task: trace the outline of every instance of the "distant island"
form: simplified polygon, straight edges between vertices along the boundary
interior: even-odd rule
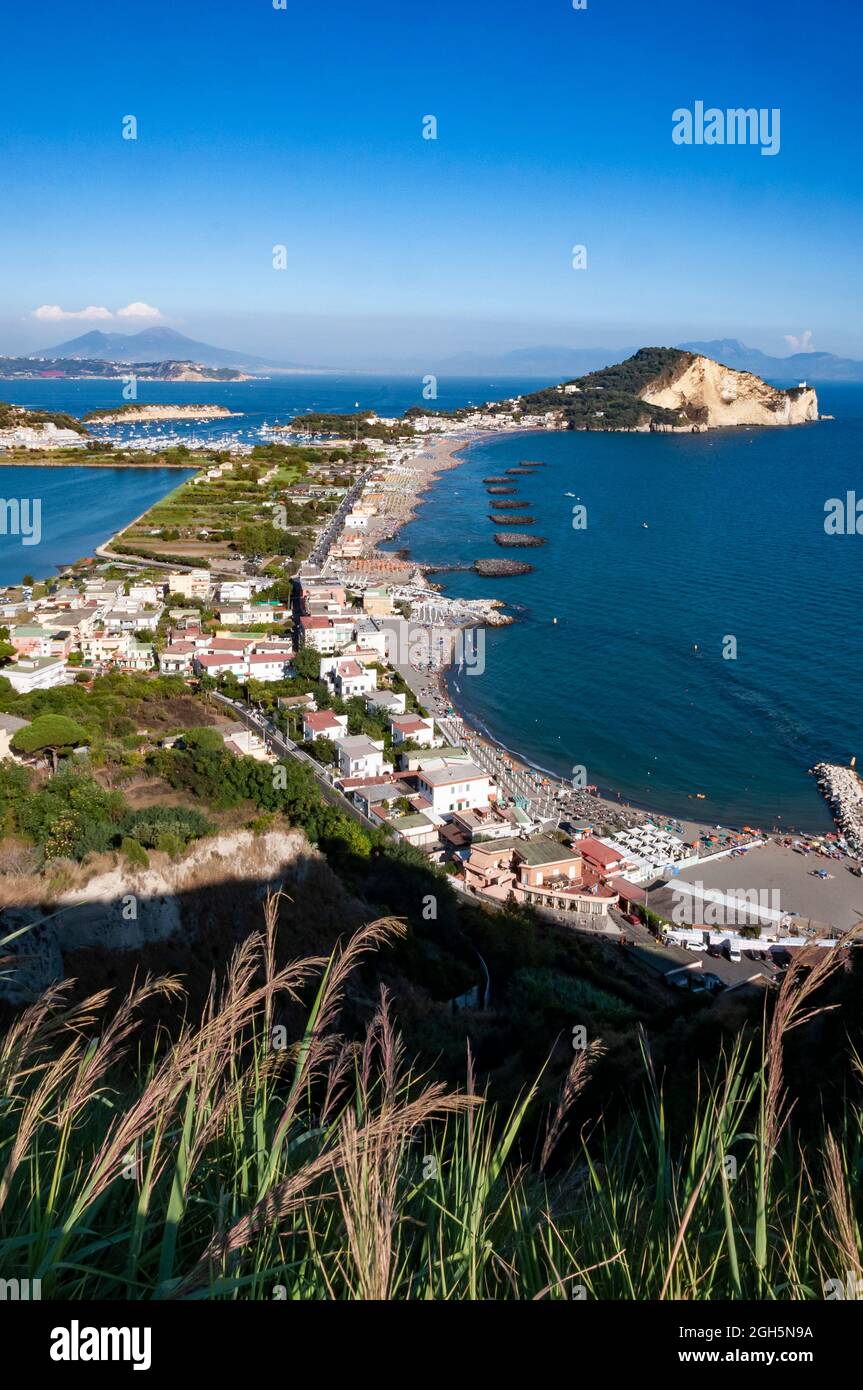
[[[156,420],[202,420],[216,418],[233,418],[241,416],[241,412],[233,412],[224,406],[211,404],[201,405],[162,405],[156,404],[144,405],[130,403],[118,408],[100,409],[87,412],[83,417],[83,421],[105,424],[144,422]]]
[[[139,380],[170,382],[241,382],[251,378],[238,369],[213,367],[191,360],[164,360],[148,362],[118,363],[96,358],[50,357],[0,357],[0,379],[51,379],[70,380],[135,378]]]

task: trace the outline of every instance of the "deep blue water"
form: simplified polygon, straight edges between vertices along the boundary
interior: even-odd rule
[[[20,536],[0,534],[0,586],[19,582],[27,572],[38,579],[56,575],[56,567],[92,554],[96,546],[106,541],[116,530],[134,520],[164,495],[180,485],[194,471],[161,468],[126,470],[113,468],[12,466],[0,468],[0,488],[4,499],[38,499],[41,505],[41,535],[38,544],[23,544]]]
[[[490,581],[464,573],[438,577],[446,592],[501,597],[511,605],[517,624],[486,633],[485,672],[456,676],[458,703],[495,737],[545,769],[564,775],[583,764],[590,782],[622,792],[626,799],[724,823],[825,829],[831,822],[808,770],[814,762],[863,755],[863,647],[860,636],[863,536],[828,536],[824,529],[824,501],[853,489],[863,497],[863,386],[826,386],[819,393],[821,408],[838,418],[805,427],[713,432],[701,435],[532,434],[473,444],[461,469],[442,475],[414,520],[393,542],[421,561],[441,563],[499,556],[482,479],[527,458],[544,460],[546,467],[514,480],[547,546],[508,553],[534,563],[534,574]],[[574,530],[571,491],[587,506],[587,528]],[[737,659],[723,659],[723,641],[737,638]]]

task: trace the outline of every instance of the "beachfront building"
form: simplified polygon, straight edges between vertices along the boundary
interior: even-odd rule
[[[490,775],[469,761],[439,759],[427,761],[411,775],[421,797],[436,815],[443,817],[458,811],[487,806],[493,795],[493,786]]]
[[[557,911],[571,912],[600,923],[618,901],[618,895],[586,867],[580,853],[543,834],[527,839],[508,839],[473,842],[465,867],[465,880],[468,887],[492,899],[505,900],[511,892],[517,901]]]
[[[339,774],[341,778],[375,778],[384,774],[383,742],[374,741],[364,735],[339,737],[336,741],[336,746],[338,757]]]
[[[590,836],[585,836],[575,842],[574,846],[588,867],[597,874],[604,877],[635,872],[638,868],[632,857],[621,850]]]
[[[390,616],[393,611],[391,595],[389,589],[385,587],[368,587],[363,594],[362,604],[364,612],[372,617]]]

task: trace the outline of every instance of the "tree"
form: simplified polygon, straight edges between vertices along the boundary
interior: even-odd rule
[[[63,715],[47,714],[36,717],[33,722],[13,736],[10,746],[17,752],[28,753],[43,752],[51,763],[52,771],[56,773],[59,754],[89,742],[89,736],[86,729],[74,720]]]
[[[0,629],[0,666],[6,665],[16,655],[16,649],[9,639],[10,637],[9,627],[3,626]]]
[[[292,662],[293,668],[297,676],[303,679],[320,680],[320,668],[321,660],[320,653],[310,647],[302,647],[295,655]]]

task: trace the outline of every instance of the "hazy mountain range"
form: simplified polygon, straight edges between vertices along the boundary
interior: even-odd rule
[[[564,379],[603,369],[632,356],[639,348],[571,348],[563,346],[545,346],[515,350],[497,355],[465,352],[448,358],[439,364],[439,371],[455,375],[496,374],[509,377],[528,376]],[[675,347],[703,355],[732,368],[753,373],[763,378],[787,381],[832,381],[863,382],[863,362],[824,352],[797,353],[786,357],[775,357],[749,347],[735,339],[679,342]]]
[[[266,359],[230,349],[224,349],[192,339],[170,328],[153,327],[134,334],[111,333],[95,330],[34,354],[41,357],[95,359],[112,362],[191,361],[213,367],[228,367],[243,370],[267,370],[282,365],[287,369],[290,364],[277,364]]]
[[[278,361],[197,341],[169,328],[149,328],[135,334],[109,333],[95,330],[32,355],[37,357],[95,359],[122,363],[170,361],[190,361],[212,367],[227,367],[253,373],[328,370],[301,363]],[[563,380],[608,367],[634,354],[639,348],[576,348],[560,345],[513,349],[502,353],[462,352],[422,366],[440,375],[526,377]],[[748,371],[767,379],[863,382],[863,362],[816,350],[776,358],[733,339],[683,342],[674,346],[713,358],[731,368]],[[412,364],[404,362],[399,369],[393,364],[365,370],[409,372]],[[355,371],[360,369],[346,365],[340,370]]]

